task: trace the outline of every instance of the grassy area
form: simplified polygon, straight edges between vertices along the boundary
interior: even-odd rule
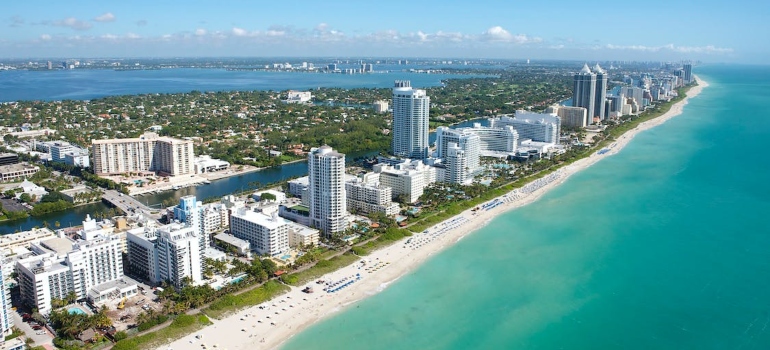
[[[256,305],[271,299],[276,296],[283,294],[289,291],[288,287],[276,281],[267,281],[264,285],[246,292],[236,295],[226,295],[214,302],[207,308],[202,311],[211,317],[217,319],[221,319],[234,312],[250,306]]]
[[[201,329],[205,326],[211,324],[210,320],[204,315],[179,315],[169,326],[154,332],[135,337],[122,340],[116,343],[112,349],[117,350],[139,350],[156,348],[163,344],[180,338]]]
[[[346,253],[328,260],[321,260],[312,267],[306,270],[286,276],[283,280],[289,284],[297,286],[313,280],[323,275],[337,270],[343,267],[347,266],[360,259],[361,258],[349,252]]]

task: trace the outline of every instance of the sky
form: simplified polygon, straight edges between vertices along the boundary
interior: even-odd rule
[[[4,2],[0,15],[0,58],[91,57],[286,57],[421,57],[543,59],[667,61],[694,60],[713,62],[764,63],[770,55],[770,1],[742,0],[596,1],[539,0],[525,2],[513,0],[440,1],[428,0],[353,1],[329,0],[316,2],[294,1],[137,0],[117,2],[100,0],[56,1],[27,0]]]

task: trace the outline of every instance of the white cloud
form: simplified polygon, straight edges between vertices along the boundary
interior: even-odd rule
[[[75,30],[87,30],[91,28],[93,24],[80,20],[73,17],[69,17],[62,20],[58,21],[51,22],[52,25],[57,26],[63,27],[67,27],[71,28]]]
[[[117,35],[111,34],[105,34],[100,36],[101,39],[111,40],[115,40],[119,38]]]
[[[205,29],[199,28],[195,30],[195,35],[198,36],[202,36],[207,34],[207,30]]]
[[[115,17],[111,12],[107,12],[94,18],[94,21],[99,22],[111,22],[115,21],[116,18]]]
[[[500,26],[493,26],[483,32],[481,38],[488,41],[497,42],[509,42],[519,44],[537,43],[542,42],[542,39],[537,37],[530,37],[524,34],[513,34],[508,31]]]
[[[232,35],[240,37],[249,36],[249,32],[246,30],[241,28],[235,27],[233,27],[232,30]]]
[[[286,35],[286,32],[281,30],[269,30],[265,32],[265,35],[270,36],[282,36]]]
[[[47,41],[51,40],[51,35],[47,34],[43,34],[40,36],[40,40]]]
[[[130,39],[139,39],[142,37],[137,34],[130,32],[128,32],[125,36],[125,38]]]

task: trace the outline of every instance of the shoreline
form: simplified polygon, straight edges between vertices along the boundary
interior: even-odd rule
[[[220,320],[212,319],[213,324],[193,333],[156,348],[162,350],[200,347],[199,343],[216,344],[218,349],[251,349],[257,346],[271,349],[278,348],[296,334],[314,324],[338,313],[356,302],[380,292],[421,265],[435,254],[455,244],[468,235],[476,232],[487,225],[497,216],[534,202],[549,191],[563,183],[571,176],[607,157],[618,153],[639,133],[657,126],[682,113],[690,98],[696,97],[709,84],[695,75],[698,85],[689,89],[687,97],[671,106],[668,112],[656,118],[643,122],[620,136],[601,154],[599,149],[587,157],[578,160],[506,194],[483,204],[477,212],[468,209],[453,217],[431,227],[425,232],[416,234],[362,257],[360,261],[323,276],[321,280],[345,283],[351,282],[348,286],[331,293],[321,290],[324,286],[313,282],[292,288],[289,292],[265,303],[243,309]],[[300,290],[308,285],[313,287],[316,293],[306,294]],[[197,339],[195,335],[201,335],[203,339]]]

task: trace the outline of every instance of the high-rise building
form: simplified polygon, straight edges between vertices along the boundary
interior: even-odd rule
[[[308,190],[310,214],[313,226],[321,230],[326,236],[330,236],[334,233],[344,231],[347,227],[346,197],[345,190],[345,155],[334,151],[328,144],[318,148],[312,148],[308,155],[308,163],[309,183]]]
[[[504,116],[489,119],[491,127],[502,128],[507,126],[511,126],[517,131],[519,138],[519,143],[526,138],[536,142],[544,142],[558,144],[560,134],[561,120],[556,114],[544,114],[517,110],[514,117]]]
[[[605,108],[607,92],[608,80],[608,76],[607,72],[602,69],[598,63],[594,66],[594,72],[596,75],[596,84],[594,108],[591,118],[596,117],[606,120]]]
[[[453,129],[446,127],[439,127],[436,133],[436,146],[438,158],[448,159],[449,155],[449,145],[453,144],[461,150],[464,158],[464,164],[466,175],[471,176],[479,170],[480,166],[481,140],[479,136],[473,132],[473,128],[463,128]]]
[[[579,128],[583,128],[587,126],[587,111],[585,108],[581,107],[559,106],[555,105],[550,107],[545,111],[548,113],[555,114],[559,116],[561,120],[561,125],[566,127]]]
[[[415,89],[412,88],[409,81],[396,81],[393,90],[393,104],[392,108],[393,114],[392,133],[393,137],[392,144],[392,150],[393,154],[399,157],[418,159],[426,159],[428,155],[429,143],[428,145],[429,129],[429,111],[430,99],[426,94],[425,90]]]
[[[686,84],[688,84],[692,82],[692,64],[690,63],[685,63],[683,66],[684,73],[684,77],[683,77],[685,85]]]
[[[13,321],[12,316],[10,288],[11,282],[11,275],[13,272],[13,264],[0,253],[0,283],[2,283],[0,294],[0,330],[3,336],[11,335],[12,331]]]
[[[87,298],[101,300],[103,289],[97,287],[101,285],[109,284],[120,279],[123,275],[122,255],[121,250],[122,243],[117,236],[106,236],[97,235],[87,240],[70,241],[66,238],[53,238],[48,241],[41,242],[39,246],[32,247],[39,255],[17,261],[16,268],[19,274],[20,295],[23,301],[32,306],[37,308],[42,315],[50,312],[52,298],[65,299],[69,293],[74,293],[80,299]],[[55,252],[48,248],[56,248]]]
[[[447,167],[444,181],[449,183],[460,184],[466,184],[472,177],[467,154],[457,143],[451,142],[447,146],[445,159]]]
[[[586,108],[589,114],[588,119],[589,124],[593,124],[593,114],[596,110],[595,106],[596,102],[597,76],[589,68],[586,63],[579,73],[574,76],[572,106]]]
[[[138,138],[96,140],[92,141],[94,173],[98,175],[111,175],[132,172],[153,171],[171,176],[195,174],[194,161],[193,141],[176,139],[167,137],[161,137],[153,133],[147,133]]]
[[[203,213],[204,209],[203,203],[197,200],[197,196],[192,195],[180,197],[180,204],[174,208],[174,219],[187,225],[194,228],[198,234],[199,240],[200,251],[204,252],[206,248],[210,246],[210,239],[208,234],[205,234]]]
[[[141,278],[146,279],[153,283],[168,281],[177,289],[182,288],[187,279],[194,284],[202,282],[202,267],[203,253],[199,247],[199,240],[197,232],[193,227],[188,227],[175,223],[156,228],[147,227],[134,229],[127,232],[126,236],[128,244],[128,271]]]
[[[196,285],[202,283],[203,252],[199,247],[199,240],[197,232],[191,228],[183,228],[179,229],[171,226],[165,226],[158,230],[157,248],[156,252],[158,261],[158,277],[160,281],[168,281],[175,287],[179,289],[186,285],[185,279],[188,278],[190,283]]]

